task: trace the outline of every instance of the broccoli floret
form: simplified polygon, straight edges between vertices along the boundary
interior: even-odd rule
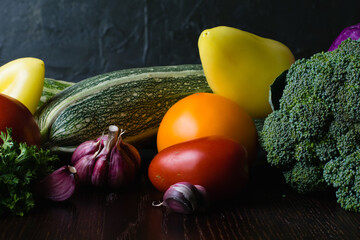
[[[359,188],[357,181],[346,184],[334,185],[332,180],[339,175],[335,170],[327,171],[325,182],[323,171],[325,165],[332,169],[340,165],[345,169],[352,169],[353,165],[347,163],[347,159],[360,149],[360,41],[347,39],[337,49],[331,52],[320,52],[307,59],[299,59],[291,66],[286,75],[286,82],[281,99],[279,101],[279,109],[274,110],[265,120],[263,128],[259,134],[262,147],[267,153],[267,161],[273,166],[280,168],[283,172],[286,182],[299,192],[304,193],[324,190],[329,183],[338,189],[338,200],[344,203],[349,201],[360,207],[360,194],[355,191]],[[360,175],[355,170],[355,176]]]
[[[326,182],[336,188],[336,195],[338,203],[345,209],[351,211],[360,212],[360,150],[357,150],[344,158],[340,157],[329,161],[324,168],[323,175]]]
[[[318,165],[308,164],[302,162],[298,162],[289,170],[283,172],[286,182],[295,190],[300,193],[306,193],[324,190],[328,187],[323,177],[323,164]]]

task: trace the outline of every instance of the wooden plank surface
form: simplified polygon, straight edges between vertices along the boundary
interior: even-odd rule
[[[251,171],[251,180],[246,190],[235,199],[212,206],[207,212],[191,215],[183,215],[171,212],[163,207],[153,207],[151,202],[161,200],[162,196],[151,184],[146,175],[147,165],[155,152],[146,150],[143,154],[143,169],[137,181],[131,188],[116,192],[105,189],[99,189],[91,187],[81,188],[71,200],[60,204],[44,201],[39,202],[36,208],[30,213],[22,217],[16,216],[0,216],[0,239],[8,240],[19,239],[105,239],[175,239],[273,239],[360,239],[360,214],[345,211],[339,207],[332,192],[315,195],[300,195],[294,192],[284,184],[281,174],[265,164],[257,164]]]

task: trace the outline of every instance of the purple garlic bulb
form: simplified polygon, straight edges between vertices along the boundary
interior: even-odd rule
[[[114,188],[122,187],[132,182],[134,179],[140,167],[141,162],[140,155],[136,148],[130,144],[123,142],[121,136],[126,131],[122,131],[119,136],[119,127],[110,124],[107,135],[103,135],[95,140],[90,140],[83,143],[78,146],[72,156],[72,162],[77,171],[79,182],[83,184],[91,184],[95,186],[100,186],[107,185]]]

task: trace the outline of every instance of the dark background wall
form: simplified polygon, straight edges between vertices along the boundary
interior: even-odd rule
[[[360,0],[281,0],[277,1],[267,0],[161,0],[19,0],[0,0],[0,65],[16,58],[28,56],[41,58],[46,64],[46,77],[75,81],[98,74],[123,68],[191,63],[200,63],[197,46],[198,37],[202,30],[221,25],[236,27],[255,34],[281,41],[289,47],[297,58],[307,57],[318,51],[327,50],[333,40],[344,27],[360,22]]]

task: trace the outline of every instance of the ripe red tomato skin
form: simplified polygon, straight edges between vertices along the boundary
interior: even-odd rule
[[[162,150],[154,157],[149,166],[148,173],[149,178],[152,183],[159,191],[164,192],[173,184],[184,181],[194,184],[202,185],[208,191],[210,199],[214,201],[228,198],[240,192],[246,185],[248,181],[248,167],[247,154],[245,148],[239,143],[228,138],[217,136],[210,136],[187,141],[176,144]]]
[[[34,145],[39,147],[41,143],[41,137],[40,130],[33,116],[29,110],[19,101],[15,99],[4,94],[0,94],[0,132],[6,132],[6,128],[12,128],[12,137],[14,141],[27,143],[29,145]]]

